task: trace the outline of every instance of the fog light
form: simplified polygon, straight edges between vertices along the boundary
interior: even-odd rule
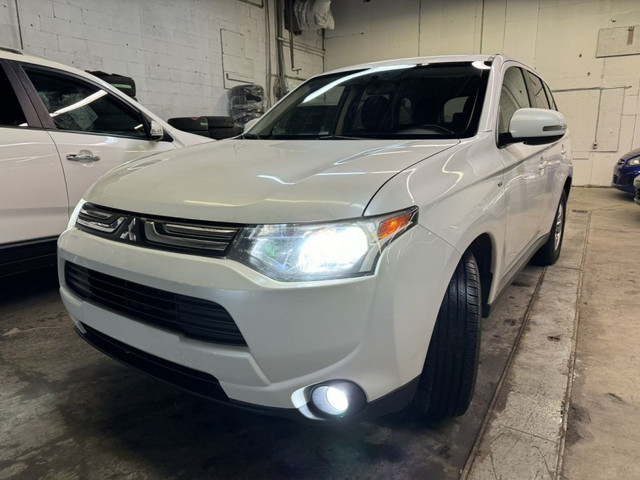
[[[326,417],[343,417],[354,414],[362,408],[366,402],[364,392],[358,386],[351,382],[345,381],[332,381],[312,387],[311,396],[311,407],[318,413]]]

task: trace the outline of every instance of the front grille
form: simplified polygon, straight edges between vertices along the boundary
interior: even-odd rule
[[[613,175],[612,184],[618,184],[618,175],[613,174],[615,175]]]
[[[230,345],[246,345],[244,338],[228,312],[219,304],[206,300],[174,293],[146,286],[108,275],[76,265],[70,262],[65,263],[65,279],[69,288],[82,299],[138,321],[181,334],[187,337],[214,343]]]
[[[184,389],[215,400],[227,401],[228,398],[216,378],[210,374],[189,368],[166,360],[132,347],[103,334],[85,324],[81,324],[87,333],[78,332],[85,340],[99,350],[115,359],[134,367],[148,374]]]
[[[79,212],[76,227],[86,232],[116,241],[130,243],[149,248],[201,255],[219,257],[226,255],[242,226],[227,224],[218,224],[136,214],[85,203]]]

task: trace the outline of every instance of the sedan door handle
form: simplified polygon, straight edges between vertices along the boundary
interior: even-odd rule
[[[80,152],[76,154],[71,153],[66,155],[67,160],[73,161],[84,162],[92,162],[99,161],[100,157],[98,155],[94,155],[91,151],[87,150],[80,150]]]

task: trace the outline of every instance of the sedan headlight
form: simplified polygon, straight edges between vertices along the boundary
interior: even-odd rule
[[[303,281],[332,279],[368,275],[374,272],[380,254],[387,245],[417,222],[417,206],[403,211],[381,216],[318,224],[288,224],[260,225],[243,229],[230,251],[229,257],[245,264],[273,279],[281,281]]]
[[[72,212],[67,226],[67,230],[75,226],[78,217],[81,210],[85,203],[86,203],[84,199],[81,199],[76,206]]]
[[[636,157],[629,160],[627,164],[629,166],[636,166],[640,165],[640,157]]]

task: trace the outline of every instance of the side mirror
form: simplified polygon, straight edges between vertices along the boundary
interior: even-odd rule
[[[258,122],[260,118],[254,118],[250,120],[244,125],[243,132],[247,132]]]
[[[164,130],[161,124],[155,120],[151,120],[150,127],[150,138],[152,141],[156,141],[160,140],[165,137],[164,136]]]
[[[501,139],[501,144],[505,145],[511,143],[523,142],[530,145],[539,145],[551,143],[561,139],[565,134],[567,130],[567,126],[564,118],[562,114],[554,110],[535,108],[523,108],[518,110],[514,113],[510,122],[508,138]]]

